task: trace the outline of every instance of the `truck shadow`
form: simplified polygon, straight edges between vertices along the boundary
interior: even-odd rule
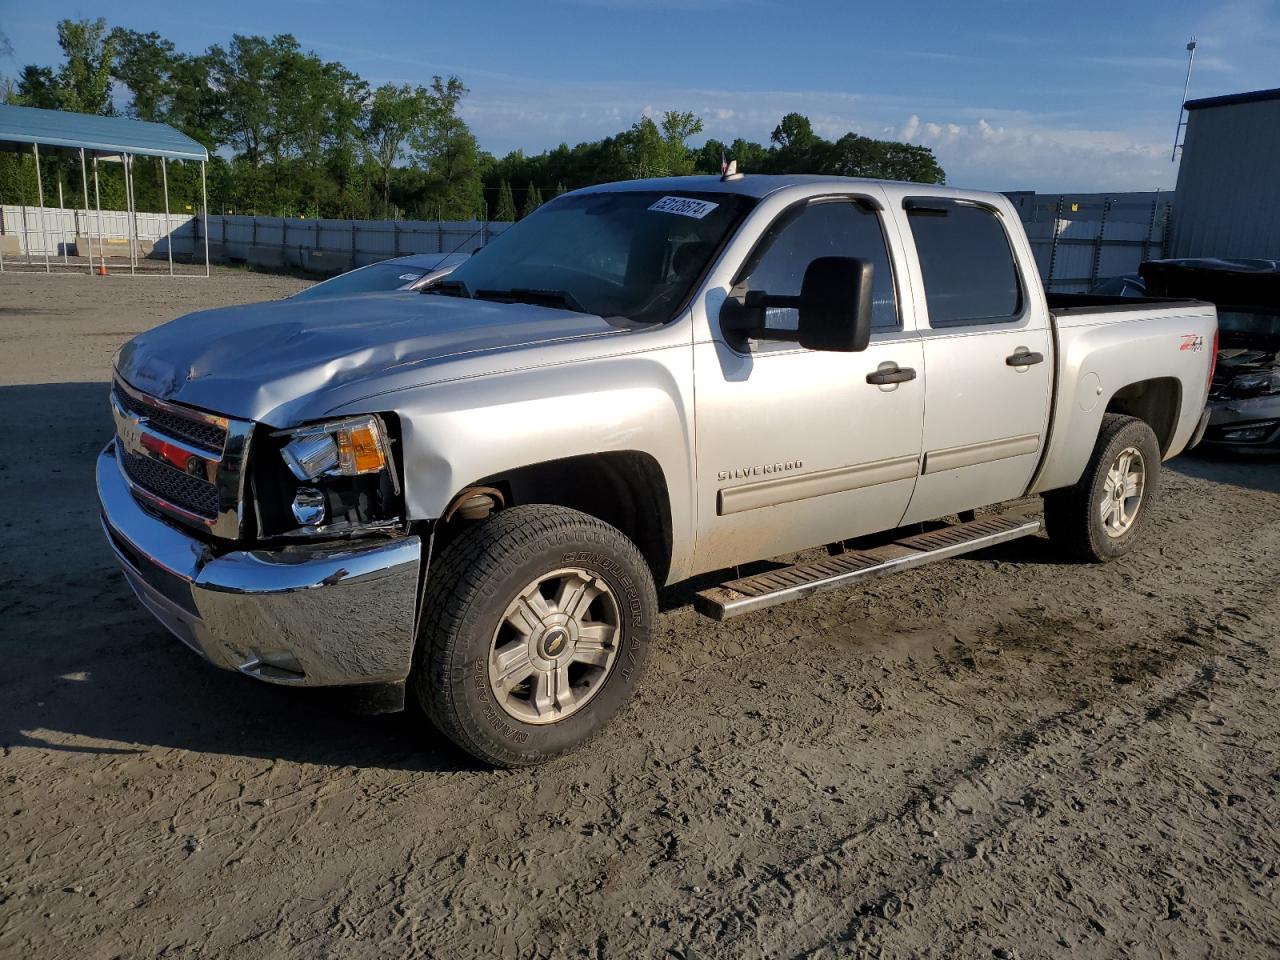
[[[414,712],[377,718],[353,713],[343,692],[273,687],[210,667],[160,627],[139,606],[117,568],[99,526],[93,471],[95,457],[111,433],[104,382],[0,386],[0,408],[7,412],[8,434],[0,443],[0,495],[8,504],[0,530],[0,659],[0,746],[91,753],[141,753],[160,746],[202,753],[285,759],[328,766],[434,771],[474,770],[475,764]]]

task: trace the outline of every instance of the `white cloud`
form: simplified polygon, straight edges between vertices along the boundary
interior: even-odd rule
[[[1029,116],[1014,124],[993,124],[982,118],[975,123],[923,120],[914,113],[888,135],[932,148],[946,171],[950,183],[995,189],[1035,189],[1047,192],[1070,190],[1118,190],[1168,189],[1173,186],[1176,170],[1169,160],[1170,144],[1137,137],[1128,132],[1038,124]]]
[[[1161,56],[1087,56],[1079,59],[1084,63],[1131,70],[1156,70],[1164,72],[1185,70],[1187,63],[1187,57]],[[1199,55],[1195,61],[1195,70],[1222,73],[1236,73],[1239,68],[1219,57]]]

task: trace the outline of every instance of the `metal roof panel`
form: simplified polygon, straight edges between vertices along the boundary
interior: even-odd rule
[[[82,148],[97,153],[123,153],[154,156],[185,160],[208,160],[208,152],[201,144],[170,126],[164,124],[119,117],[110,117],[0,104],[0,143],[37,144],[70,149]]]
[[[1190,100],[1184,103],[1184,108],[1189,111],[1206,108],[1224,106],[1280,99],[1280,88],[1267,89],[1213,97]]]

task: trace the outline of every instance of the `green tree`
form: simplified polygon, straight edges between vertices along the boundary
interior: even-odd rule
[[[516,220],[516,212],[512,189],[509,181],[503,180],[500,185],[496,209],[491,218],[496,221],[510,222]]]
[[[427,90],[420,86],[385,84],[374,90],[369,106],[369,114],[365,129],[365,138],[370,155],[379,169],[384,215],[389,215],[391,178],[394,167],[403,157],[405,147],[412,134],[427,124],[431,114],[431,102]]]
[[[657,125],[650,117],[644,116],[627,131],[619,136],[625,159],[627,178],[638,179],[666,176],[668,160],[667,146]]]
[[[521,214],[522,218],[528,216],[544,203],[539,187],[535,184],[531,182],[526,190],[525,199]]]
[[[108,28],[104,18],[95,20],[60,20],[57,25],[58,42],[67,60],[57,74],[58,99],[61,107],[70,111],[93,114],[108,114],[114,113],[110,98],[111,72],[115,54],[115,40]]]
[[[703,173],[719,173],[723,159],[730,159],[728,146],[718,139],[709,138],[702,147],[693,152],[694,170]]]
[[[771,134],[770,141],[774,145],[769,165],[772,173],[822,173],[830,144],[815,133],[808,118],[795,112],[785,115]]]
[[[480,176],[480,155],[474,135],[458,113],[458,104],[469,91],[455,75],[446,80],[435,75],[430,86],[431,108],[429,122],[410,136],[410,143],[415,152],[415,158],[426,170],[431,184],[429,204],[435,208],[442,219],[467,219],[477,216],[483,204],[483,183]]]
[[[25,65],[18,78],[14,102],[20,105],[48,109],[57,109],[60,104],[56,77],[52,68],[33,65]]]
[[[112,78],[130,90],[131,98],[128,110],[130,116],[149,121],[163,121],[168,118],[175,91],[174,69],[179,57],[172,43],[155,32],[144,33],[116,27],[111,33],[116,52],[111,68]]]
[[[16,95],[16,83],[8,76],[0,74],[0,103],[12,103]],[[13,51],[12,46],[6,34],[0,30],[0,59],[7,59],[12,57]]]
[[[215,60],[210,52],[196,56],[178,56],[170,65],[171,97],[164,120],[198,141],[211,151],[225,145],[221,132],[225,126],[227,99],[225,92],[209,82],[215,67]]]
[[[664,145],[666,176],[682,176],[692,174],[695,168],[695,154],[687,145],[686,141],[691,137],[701,132],[703,128],[702,120],[691,112],[666,111],[661,122],[661,132]]]
[[[234,35],[227,49],[215,45],[209,49],[209,63],[212,83],[225,93],[225,103],[215,134],[221,142],[233,147],[237,154],[255,169],[260,166],[264,158],[265,145],[272,132],[272,102],[271,85],[275,77],[280,51],[262,37]]]

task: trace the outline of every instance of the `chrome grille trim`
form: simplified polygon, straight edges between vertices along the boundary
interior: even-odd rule
[[[215,484],[179,470],[160,460],[122,449],[120,457],[125,474],[133,484],[146,490],[151,496],[150,500],[157,500],[161,503],[175,506],[207,523],[216,522],[218,511],[218,492]]]
[[[127,412],[148,420],[164,433],[208,453],[221,454],[225,446],[227,433],[225,418],[214,417],[195,411],[179,410],[173,406],[134,392],[117,380],[113,386],[114,399]]]
[[[116,428],[116,457],[123,475],[136,499],[174,519],[223,539],[238,539],[243,533],[243,504],[246,460],[253,423],[223,417],[163,401],[140,392],[117,378],[109,397]],[[222,437],[216,449],[212,449],[216,435]]]

